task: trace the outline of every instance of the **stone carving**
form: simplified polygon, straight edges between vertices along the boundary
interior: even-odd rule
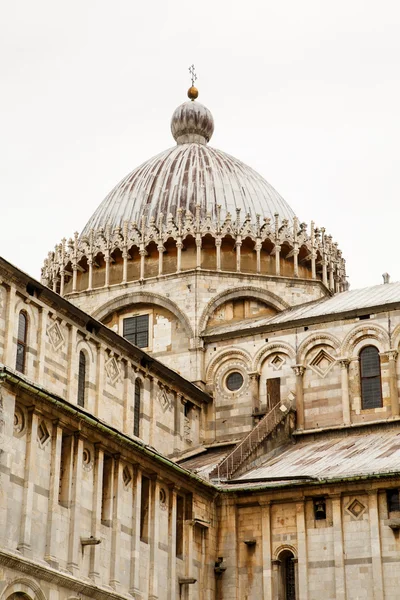
[[[363,515],[366,510],[366,506],[359,501],[358,499],[354,499],[346,508],[346,509],[354,518],[358,519]]]
[[[38,431],[37,432],[39,445],[43,448],[47,443],[50,439],[50,434],[47,427],[45,422],[41,421],[38,427]]]
[[[120,378],[121,374],[121,372],[117,361],[115,357],[113,356],[106,362],[105,367],[106,373],[112,384],[113,384]]]
[[[283,365],[285,364],[285,360],[279,355],[274,356],[270,362],[270,366],[271,365],[273,369],[277,371],[282,369]]]
[[[132,480],[132,475],[130,470],[128,466],[125,466],[123,470],[122,476],[124,485],[126,487],[128,487]]]
[[[328,373],[334,364],[336,360],[322,348],[311,361],[308,366],[321,377],[324,378]]]
[[[14,433],[17,435],[24,433],[26,421],[24,412],[20,406],[16,405],[14,415]]]
[[[65,340],[61,329],[59,324],[56,320],[53,324],[48,327],[47,332],[51,343],[55,351],[59,350],[63,344]]]
[[[157,394],[157,398],[163,411],[164,412],[168,411],[167,410],[172,408],[173,404],[173,394],[167,392],[165,388],[161,388]]]

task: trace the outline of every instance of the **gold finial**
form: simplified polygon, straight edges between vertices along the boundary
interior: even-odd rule
[[[188,69],[191,77],[191,82],[192,84],[188,91],[187,95],[188,95],[189,99],[193,101],[194,100],[198,97],[198,91],[196,87],[195,88],[194,83],[197,79],[197,76],[195,72],[195,67],[193,63]]]

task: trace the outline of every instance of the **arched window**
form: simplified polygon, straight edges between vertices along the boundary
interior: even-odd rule
[[[283,600],[296,600],[296,570],[295,566],[296,560],[293,554],[290,550],[286,550],[279,555],[280,565],[280,590],[279,597]]]
[[[80,350],[79,359],[78,384],[78,396],[77,401],[78,405],[84,407],[85,401],[85,395],[86,373],[86,358],[84,352]]]
[[[139,437],[140,431],[140,421],[141,399],[141,385],[139,380],[135,381],[134,404],[134,425],[133,432],[135,436]]]
[[[377,408],[382,406],[381,375],[380,368],[380,358],[378,349],[374,346],[365,346],[360,353],[360,372],[361,384],[362,406],[363,409]]]
[[[27,314],[22,310],[19,314],[18,326],[17,341],[16,367],[16,370],[22,373],[26,372],[25,371],[27,340]]]

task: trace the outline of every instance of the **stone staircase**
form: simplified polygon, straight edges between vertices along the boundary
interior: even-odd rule
[[[216,478],[230,480],[244,462],[256,449],[277,427],[286,417],[293,408],[293,401],[287,400],[278,404],[268,413],[263,417],[250,433],[241,440],[235,447],[210,473],[210,479]]]

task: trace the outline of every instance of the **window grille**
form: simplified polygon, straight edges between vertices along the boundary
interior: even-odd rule
[[[141,399],[141,383],[137,380],[135,381],[134,402],[134,430],[133,432],[135,436],[139,437],[140,429],[140,421]]]
[[[395,512],[400,511],[400,501],[399,492],[398,488],[393,490],[387,490],[387,500],[388,512]]]
[[[123,337],[135,345],[141,348],[146,348],[149,344],[149,314],[128,318],[123,320]]]
[[[380,371],[380,359],[378,349],[373,346],[367,346],[360,351],[360,372],[361,382],[362,408],[365,409],[377,408],[382,406],[381,374]]]
[[[78,385],[78,405],[84,407],[85,401],[85,394],[86,372],[86,358],[84,352],[80,350],[79,359]]]
[[[27,328],[27,317],[25,312],[21,311],[19,314],[18,326],[17,343],[16,366],[16,370],[22,373],[26,372],[25,371],[26,356]]]
[[[239,390],[242,386],[244,381],[242,374],[239,372],[233,372],[228,375],[228,376],[226,380],[226,385],[229,391],[235,391]]]

